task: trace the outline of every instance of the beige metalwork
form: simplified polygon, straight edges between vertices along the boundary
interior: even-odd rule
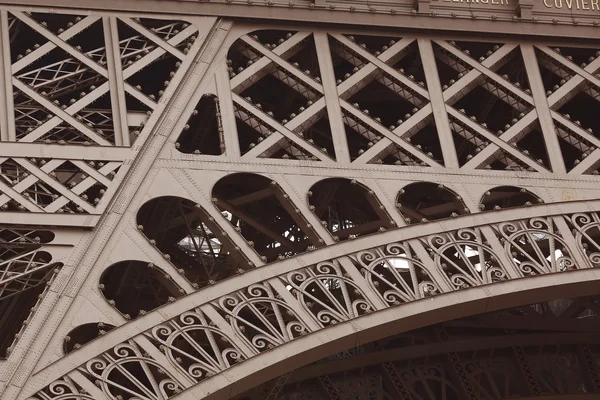
[[[554,382],[531,353],[532,340],[509,330],[499,340],[511,353],[472,359],[459,352],[466,348],[443,323],[478,314],[558,299],[598,295],[600,256],[600,127],[596,118],[600,97],[600,11],[596,1],[558,2],[507,1],[472,2],[408,0],[395,2],[295,1],[58,1],[37,0],[31,4],[7,0],[0,2],[0,334],[0,398],[10,400],[228,398],[428,398],[413,387],[434,381],[468,399],[504,398],[515,394],[511,381],[524,381],[529,395],[570,394],[571,382],[553,391]],[[339,378],[341,363],[309,364],[360,345],[381,355],[394,335],[433,325],[439,351],[428,368],[425,362],[408,366],[376,355],[351,360],[353,368],[378,365],[378,373]],[[545,338],[552,344],[577,345],[565,355],[583,360],[586,390],[598,393],[597,348],[587,329],[584,336]],[[504,388],[481,383],[510,363]],[[476,350],[484,353],[498,347],[490,341]]]

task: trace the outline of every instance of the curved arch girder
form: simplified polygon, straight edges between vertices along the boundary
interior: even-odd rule
[[[375,317],[374,311],[390,312],[390,318],[383,318],[378,312],[373,327],[380,327],[383,320],[396,324],[411,312],[414,318],[422,313],[423,306],[433,314],[444,309],[444,318],[450,318],[453,312],[473,313],[457,305],[448,308],[448,304],[475,304],[471,292],[458,289],[474,288],[479,300],[494,299],[491,308],[527,303],[536,292],[548,299],[554,295],[550,285],[562,285],[572,290],[578,286],[583,290],[593,291],[591,283],[599,278],[592,267],[597,266],[598,226],[600,218],[594,213],[575,213],[502,222],[447,231],[374,247],[297,269],[242,288],[198,306],[198,299],[184,298],[163,308],[162,315],[167,316],[189,309],[167,323],[186,340],[185,346],[169,340],[170,352],[184,354],[194,362],[182,362],[180,356],[169,356],[165,359],[181,379],[178,385],[183,389],[221,372],[233,370],[257,359],[269,358],[273,352],[322,334],[321,344],[328,343],[332,329],[342,329],[338,342],[348,344],[347,337],[358,331],[371,329],[363,323]],[[165,332],[151,327],[144,330],[147,337],[165,352]],[[81,359],[82,369],[86,368],[86,355],[77,351],[60,361]],[[202,335],[182,335],[181,323],[190,325]],[[101,338],[115,340],[118,329]],[[115,352],[115,348],[107,347],[98,357]],[[213,345],[215,332],[221,342],[231,345]],[[315,353],[305,349],[308,358]],[[360,341],[373,338],[366,334]],[[531,276],[536,276],[535,280],[522,280]],[[205,365],[200,374],[197,365]]]

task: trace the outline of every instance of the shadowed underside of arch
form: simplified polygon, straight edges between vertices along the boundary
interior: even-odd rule
[[[244,400],[268,398],[285,400],[298,399],[329,399],[418,400],[435,399],[445,400],[474,399],[543,398],[547,396],[598,396],[599,387],[600,341],[600,297],[593,296],[571,299],[560,299],[452,320],[405,332],[353,347],[285,373],[234,398]]]

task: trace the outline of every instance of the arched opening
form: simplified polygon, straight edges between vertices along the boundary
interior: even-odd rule
[[[63,345],[63,350],[65,354],[67,354],[77,349],[90,342],[98,337],[102,336],[111,330],[115,328],[115,326],[98,322],[100,323],[89,323],[81,325],[71,330],[64,340]]]
[[[48,252],[36,250],[39,245],[34,245],[33,249],[26,243],[15,247],[7,246],[0,246],[0,270],[2,270],[2,276],[0,280],[0,327],[0,357],[8,356],[13,344],[17,339],[25,321],[29,318],[38,302],[43,296],[47,288],[62,266],[62,263],[52,263],[52,256]]]
[[[289,199],[288,195],[274,182],[265,177],[255,174],[241,173],[227,176],[218,181],[213,189],[213,200],[219,209],[236,228],[254,249],[262,256],[265,261],[271,261],[303,252],[307,250],[309,246],[319,246],[319,239],[307,222]]]
[[[128,319],[134,319],[183,295],[183,291],[172,281],[171,277],[152,264],[139,261],[124,261],[114,264],[105,270],[100,279],[100,287],[105,298],[122,314]]]
[[[438,184],[427,182],[417,182],[408,185],[400,190],[397,199],[397,206],[407,223],[416,223],[442,219],[470,213],[460,196],[444,186]]]
[[[485,193],[481,199],[479,207],[483,211],[528,206],[536,204],[543,203],[541,199],[526,189],[512,186],[502,186],[500,187],[496,187],[485,192]]]
[[[600,356],[600,342],[596,335],[600,329],[599,296],[566,298],[519,306],[467,317],[461,316],[401,333],[391,334],[385,338],[348,348],[338,353],[330,352],[317,361],[294,369],[277,378],[259,385],[235,397],[236,400],[252,400],[259,393],[276,393],[276,398],[284,400],[307,399],[372,399],[383,400],[412,399],[427,400],[431,399],[460,400],[470,398],[468,393],[476,393],[477,399],[548,399],[597,398],[600,388],[595,381],[596,361]],[[272,385],[274,381],[283,383],[279,386]]]
[[[195,286],[204,287],[212,281],[216,282],[236,274],[239,269],[244,269],[248,267],[248,263],[244,256],[236,250],[228,237],[222,234],[222,229],[215,223],[214,219],[206,214],[205,210],[189,200],[172,196],[166,196],[150,200],[141,207],[137,215],[137,222],[144,235],[164,254],[168,255],[170,262],[183,272],[184,276]]]
[[[223,153],[225,149],[222,124],[218,98],[214,95],[207,94],[202,96],[192,113],[177,140],[175,146],[180,152],[190,154],[196,154],[219,155]]]
[[[393,224],[389,216],[373,192],[356,181],[343,178],[328,178],[320,181],[313,185],[309,192],[309,203],[312,210],[328,230],[340,240],[344,240],[375,232],[381,229],[393,228]]]

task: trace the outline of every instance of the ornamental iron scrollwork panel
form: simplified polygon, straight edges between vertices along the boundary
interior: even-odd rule
[[[110,400],[121,400],[127,398],[133,398],[141,400],[164,400],[183,390],[183,386],[162,366],[143,352],[133,341],[117,345],[112,349],[88,361],[85,365],[81,366],[79,370],[98,386]]]
[[[573,233],[579,246],[581,251],[589,261],[594,268],[600,266],[600,216],[596,213],[576,213],[567,218],[567,220],[573,227]]]
[[[268,283],[258,283],[235,293],[222,297],[214,304],[232,326],[236,334],[245,339],[251,347],[261,352],[283,344],[309,331],[307,326],[274,290]]]
[[[437,294],[441,292],[439,284],[407,243],[398,242],[356,253],[353,258],[370,285],[388,305],[395,305],[416,300]]]
[[[28,400],[99,400],[94,398],[89,394],[87,393],[68,377],[65,377],[52,383],[42,390],[27,399]]]
[[[533,218],[526,220],[514,221],[498,224],[496,228],[502,236],[506,253],[519,272],[526,276],[560,272],[576,269],[577,266],[571,255],[571,251],[551,218]]]
[[[144,333],[166,356],[170,363],[192,379],[197,382],[214,375],[232,366],[245,358],[243,354],[232,339],[219,329],[198,309],[193,309],[182,314],[177,317]]]
[[[421,239],[430,250],[430,254],[442,275],[446,276],[453,289],[459,289],[492,283],[508,279],[508,275],[506,269],[485,238],[478,227],[473,228],[464,228],[456,231],[431,235],[425,238]]]
[[[311,267],[289,273],[282,279],[301,304],[316,320],[323,327],[359,317],[374,310],[374,306],[370,303],[357,283],[353,281],[340,265],[334,261],[326,261]]]

